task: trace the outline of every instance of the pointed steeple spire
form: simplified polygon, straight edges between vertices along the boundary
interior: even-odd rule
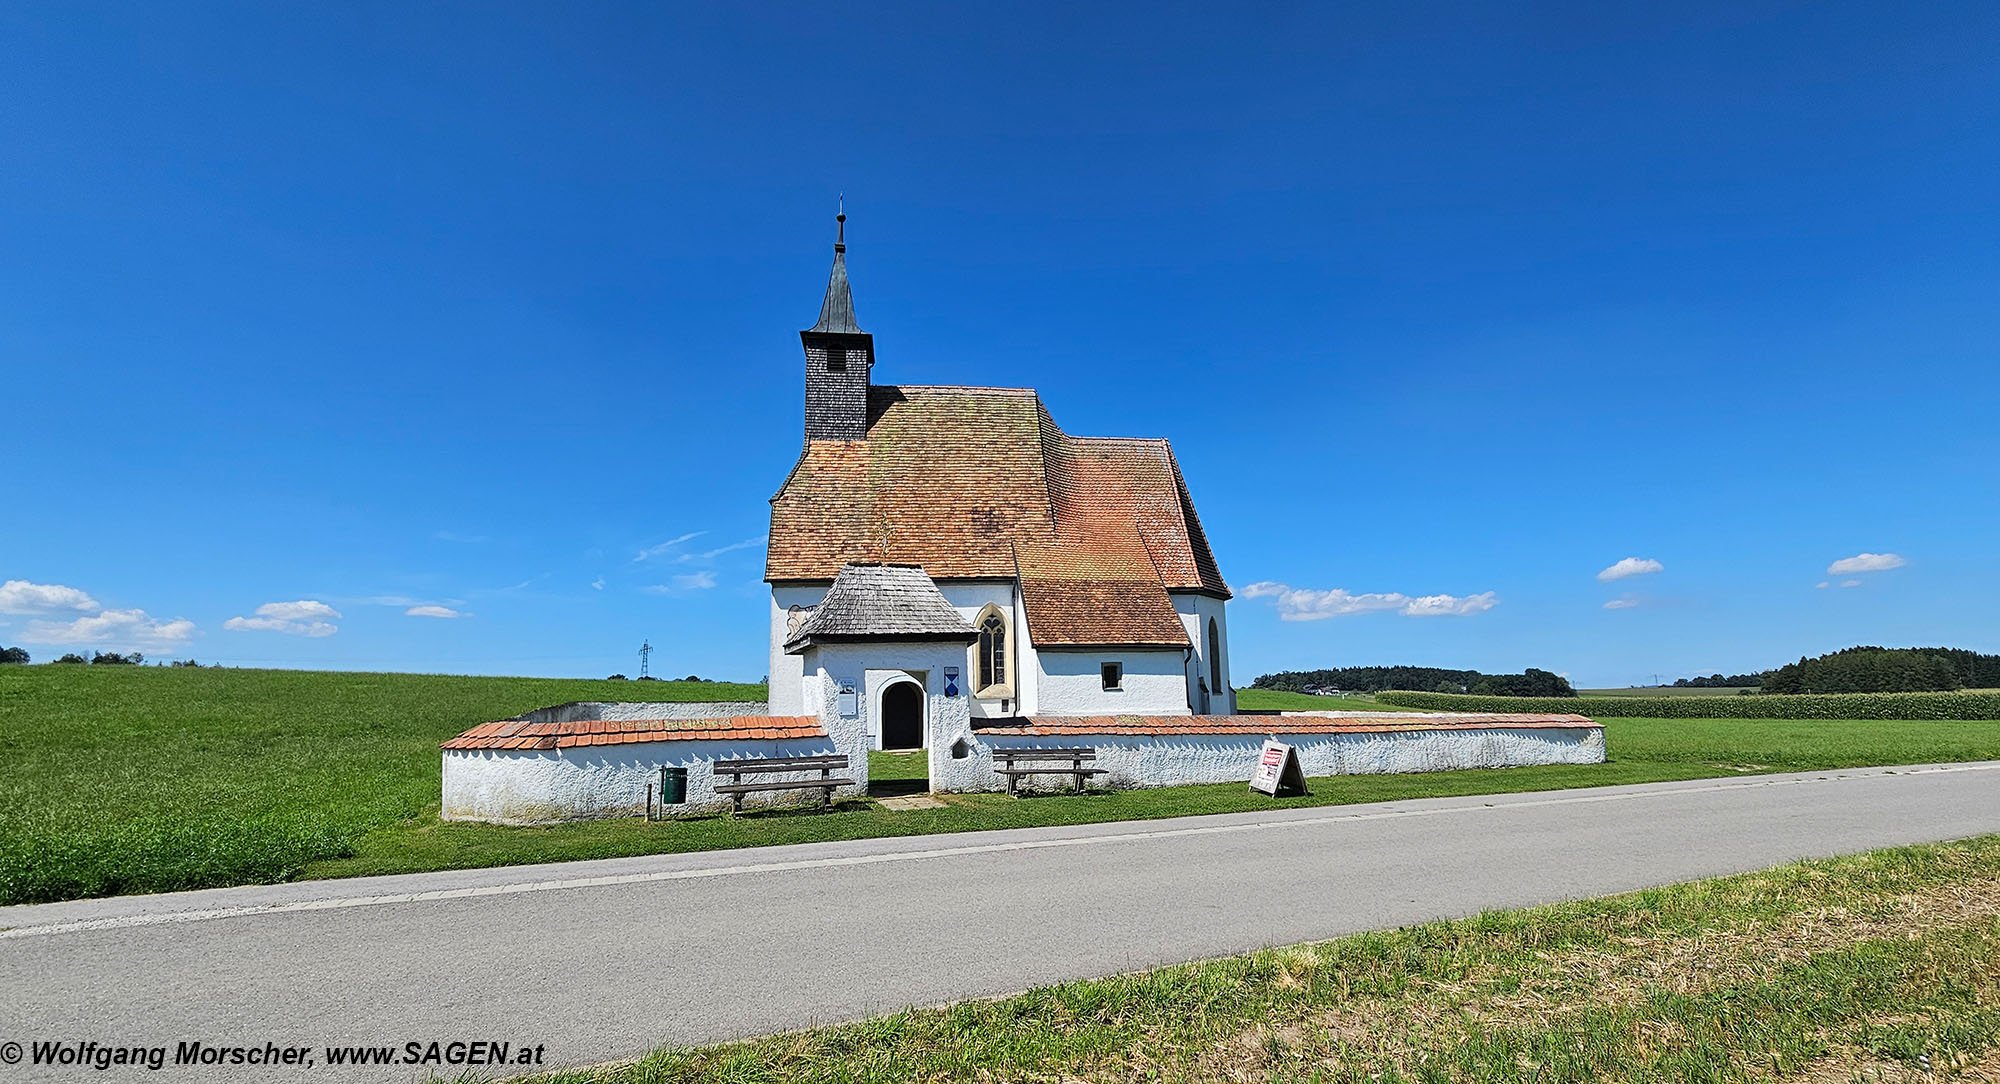
[[[819,333],[848,334],[862,334],[856,322],[845,260],[844,226],[845,218],[843,193],[836,218],[837,234],[832,267],[818,322],[809,331]]]
[[[872,336],[860,329],[856,323],[845,262],[844,198],[836,218],[837,232],[833,263],[817,325],[800,333],[805,355],[805,436],[807,440],[861,440],[866,438],[869,388],[874,355]]]

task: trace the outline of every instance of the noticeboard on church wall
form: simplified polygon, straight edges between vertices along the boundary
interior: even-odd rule
[[[1268,739],[1261,748],[1257,765],[1249,784],[1250,790],[1274,797],[1298,796],[1306,794],[1305,780],[1295,746]]]
[[[851,679],[840,679],[838,683],[837,702],[837,710],[840,717],[851,719],[859,715],[856,682]]]

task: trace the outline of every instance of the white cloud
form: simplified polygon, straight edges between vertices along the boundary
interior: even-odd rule
[[[591,588],[598,591],[604,590],[606,585],[605,577],[599,576],[590,583]]]
[[[641,588],[645,592],[658,595],[671,595],[711,589],[718,585],[715,572],[704,570],[694,573],[673,576],[668,583],[651,585]]]
[[[1607,601],[1603,604],[1603,608],[1609,610],[1618,610],[1634,608],[1640,605],[1639,600],[1628,596]]]
[[[1891,553],[1880,554],[1864,552],[1854,556],[1837,560],[1828,565],[1827,573],[1831,575],[1846,575],[1895,569],[1907,564],[1906,560],[1899,555]]]
[[[755,537],[699,553],[683,554],[676,559],[680,562],[684,562],[713,559],[723,554],[748,548],[764,545],[766,540],[761,537]]]
[[[405,612],[406,616],[445,619],[454,619],[469,616],[461,611],[441,605],[428,604],[410,607]]]
[[[234,631],[266,631],[317,638],[335,634],[339,628],[330,621],[343,617],[340,612],[327,604],[314,600],[298,600],[290,602],[272,602],[258,606],[255,617],[235,616],[224,622],[224,629]]]
[[[67,623],[47,620],[30,622],[20,637],[27,643],[83,645],[120,650],[179,647],[198,634],[198,627],[187,619],[156,620],[140,609],[127,610],[106,610],[94,616],[81,617]]]
[[[1816,589],[1828,589],[1832,584],[1828,581],[1822,581],[1816,584]]]
[[[1308,621],[1368,612],[1395,611],[1409,617],[1464,616],[1489,610],[1498,604],[1497,594],[1491,591],[1467,596],[1442,594],[1414,597],[1399,592],[1354,594],[1344,589],[1301,589],[1271,581],[1249,584],[1242,592],[1245,598],[1273,598],[1283,621]]]
[[[1844,589],[1851,588],[1856,588],[1862,586],[1863,581],[1859,579],[1849,579],[1841,582],[1838,586]]]
[[[642,549],[636,554],[635,562],[641,562],[664,555],[679,546],[704,535],[709,532],[703,531],[693,531]]]
[[[79,589],[63,585],[33,583],[25,580],[10,580],[0,585],[0,613],[15,614],[37,614],[60,610],[88,612],[102,609],[99,603],[87,593]]]
[[[1664,565],[1655,558],[1626,557],[1597,573],[1597,578],[1604,583],[1633,576],[1657,573],[1664,571]]]

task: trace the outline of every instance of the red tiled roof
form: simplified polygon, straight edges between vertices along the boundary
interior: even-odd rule
[[[1286,715],[1186,716],[1036,716],[1026,718],[1023,724],[980,728],[981,736],[1067,737],[1093,735],[1144,736],[1254,736],[1308,734],[1375,733],[1450,730],[1573,728],[1602,728],[1600,723],[1579,715],[1555,714],[1448,714],[1384,713],[1364,716]]]
[[[441,745],[444,750],[546,750],[587,746],[682,740],[750,740],[823,738],[827,736],[816,716],[738,716],[725,718],[689,719],[584,720],[561,722],[533,722],[522,720],[504,720],[480,724]]]
[[[1167,591],[1190,589],[1225,598],[1229,595],[1167,441],[1072,437],[1060,431],[1034,392],[1022,389],[882,386],[870,388],[869,427],[866,441],[811,441],[773,502],[766,580],[829,581],[849,561],[918,564],[935,580],[1021,578],[1030,635],[1040,645],[1135,644],[1184,647],[1188,640]]]

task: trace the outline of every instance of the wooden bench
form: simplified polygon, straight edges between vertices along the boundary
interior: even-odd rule
[[[849,758],[844,755],[725,760],[714,762],[715,776],[729,776],[733,782],[713,788],[717,793],[730,795],[734,812],[742,812],[744,795],[754,792],[820,789],[822,807],[830,805],[832,792],[840,786],[856,786],[853,779],[833,776],[832,771],[849,767]],[[783,773],[815,772],[820,772],[820,779],[759,779],[744,783],[744,776],[766,776]]]
[[[1078,793],[1083,792],[1088,777],[1107,773],[1106,769],[1085,766],[1085,762],[1094,761],[1097,755],[1093,748],[1055,748],[1051,749],[994,749],[995,771],[1006,777],[1009,795],[1017,795],[1018,780],[1025,776],[1048,774],[1073,776]],[[1067,762],[1059,766],[1053,764],[1058,761]]]

